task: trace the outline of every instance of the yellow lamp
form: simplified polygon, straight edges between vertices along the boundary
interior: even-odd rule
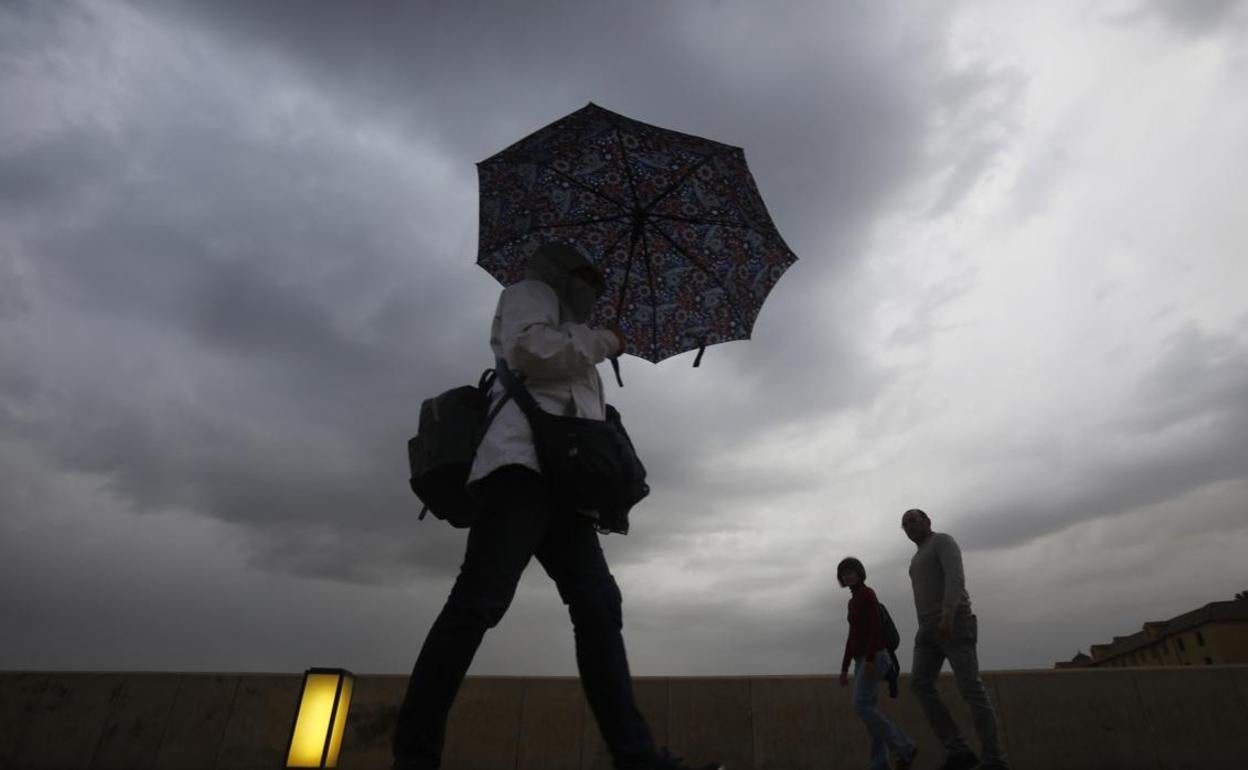
[[[291,768],[332,768],[336,766],[344,732],[353,686],[353,675],[344,669],[313,668],[305,672],[300,702],[291,736],[286,767]]]

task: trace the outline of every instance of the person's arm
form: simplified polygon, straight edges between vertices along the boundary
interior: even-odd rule
[[[855,629],[856,627],[854,615],[855,604],[852,597],[849,603],[849,609],[848,616],[850,628],[846,640],[839,679],[842,686],[848,685],[848,671],[850,662],[852,659],[852,652],[855,639]]]
[[[938,548],[936,554],[941,565],[944,577],[944,589],[942,601],[942,626],[951,629],[954,616],[965,590],[963,563],[959,547],[952,537],[945,535],[937,544]]]
[[[856,648],[857,640],[857,631],[858,625],[856,617],[857,605],[854,597],[851,596],[848,605],[847,617],[849,624],[849,632],[847,636],[841,668],[842,675],[845,675],[853,658],[853,653]]]
[[[593,329],[583,324],[559,323],[558,299],[553,289],[540,282],[528,281],[507,288],[500,299],[500,337],[508,364],[534,378],[555,378],[577,373],[600,362],[619,351],[619,342],[615,333],[606,329]]]

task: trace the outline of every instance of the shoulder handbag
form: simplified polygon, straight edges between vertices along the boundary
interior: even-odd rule
[[[615,408],[607,404],[605,420],[555,415],[541,409],[525,386],[502,359],[496,361],[496,375],[527,417],[531,427],[541,472],[557,501],[593,518],[599,531],[627,534],[629,526],[628,515],[633,506],[649,494],[645,470]]]

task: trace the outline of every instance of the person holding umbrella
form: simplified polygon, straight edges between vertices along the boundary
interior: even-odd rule
[[[773,225],[740,148],[634,120],[591,103],[536,131],[478,164],[480,203],[477,263],[504,286],[496,309],[490,343],[496,357],[519,375],[542,411],[600,421],[607,415],[597,364],[625,353],[653,362],[695,350],[724,342],[749,338],[763,301],[796,258]],[[459,576],[418,657],[400,713],[394,744],[395,770],[437,769],[450,706],[485,631],[500,622],[529,558],[535,556],[555,582],[573,620],[578,668],[589,704],[617,770],[692,770],[678,759],[657,752],[647,724],[636,707],[622,635],[621,595],[598,542],[598,531],[628,531],[574,512],[555,502],[541,470],[529,423],[514,399],[499,410],[479,447],[469,479],[489,510],[469,530],[467,550]],[[498,405],[508,385],[496,382],[490,396]],[[700,770],[723,770],[717,762]]]
[[[621,591],[608,568],[593,520],[556,503],[543,479],[528,420],[513,399],[503,405],[483,438],[470,475],[470,486],[484,503],[485,514],[470,527],[463,564],[446,603],[428,633],[413,670],[400,711],[393,744],[394,770],[435,770],[440,764],[448,715],[457,692],[486,631],[502,620],[529,559],[535,557],[553,580],[569,611],[574,629],[577,665],[586,697],[617,770],[693,770],[678,759],[657,750],[648,726],[636,706],[622,633]],[[495,355],[525,377],[528,390],[545,411],[603,420],[605,405],[597,364],[624,351],[624,338],[618,329],[589,327],[586,322],[603,285],[600,274],[579,250],[568,244],[550,241],[534,249],[524,279],[502,290],[492,325],[490,345]],[[491,395],[494,404],[504,397],[504,387],[496,383]],[[722,770],[721,764],[709,763],[700,770]]]

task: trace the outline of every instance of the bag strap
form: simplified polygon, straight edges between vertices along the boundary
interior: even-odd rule
[[[496,371],[499,379],[503,384],[509,396],[514,399],[531,422],[540,418],[543,411],[521,381],[509,367],[505,360],[501,357],[496,360]]]
[[[481,429],[481,435],[478,439],[478,442],[483,439],[491,424],[510,398],[512,398],[512,392],[508,390],[494,407],[488,412],[487,417]],[[487,369],[482,374],[477,387],[488,396],[490,390],[496,378],[497,369]]]

